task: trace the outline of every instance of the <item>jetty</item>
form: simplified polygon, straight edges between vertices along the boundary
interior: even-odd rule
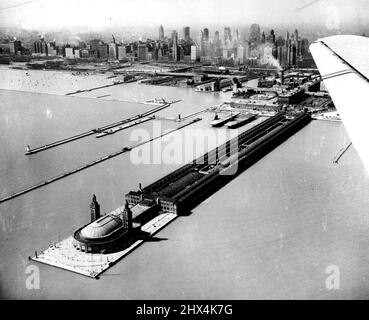
[[[145,122],[155,119],[155,116],[148,116],[150,117],[140,119],[135,121],[136,122],[131,122],[125,125],[112,128],[112,129],[102,131],[101,133],[97,134],[96,138],[105,137],[103,136],[111,135],[117,132]]]
[[[336,155],[333,160],[333,163],[338,164],[338,162],[343,155],[349,148],[352,144],[352,142],[347,142],[349,143],[346,143],[344,147],[342,147]]]
[[[98,133],[100,133],[106,130],[128,123],[148,116],[152,114],[162,110],[170,106],[173,102],[171,103],[167,103],[154,108],[141,114],[136,115],[104,126],[96,128],[90,130],[76,135],[62,139],[48,144],[34,148],[27,146],[27,150],[25,154],[29,155],[50,149],[51,148],[67,143],[89,136]]]

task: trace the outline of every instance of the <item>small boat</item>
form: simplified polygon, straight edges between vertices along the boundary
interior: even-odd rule
[[[232,114],[232,113],[224,118],[219,119],[218,115],[216,113],[214,120],[210,122],[210,125],[214,127],[219,127],[228,122],[229,121],[230,121],[237,117],[240,113],[241,112],[237,112]]]
[[[246,117],[241,117],[236,119],[233,121],[228,122],[225,126],[230,129],[232,129],[240,127],[256,119],[257,115],[255,114],[250,114],[250,113],[245,116]]]
[[[162,105],[168,103],[164,98],[153,98],[155,99],[150,99],[143,102],[144,104],[155,105]]]
[[[328,113],[323,113],[316,115],[312,116],[312,118],[317,120],[334,121],[341,121],[341,117],[340,117],[339,113],[335,112],[326,112]]]

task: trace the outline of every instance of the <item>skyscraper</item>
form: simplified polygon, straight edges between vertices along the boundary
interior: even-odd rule
[[[252,24],[250,28],[250,41],[255,43],[259,42],[261,37],[260,32],[260,28],[259,24]]]
[[[276,41],[275,33],[273,29],[272,29],[270,33],[270,41],[273,43],[277,42]]]
[[[173,30],[172,33],[173,49],[172,53],[174,62],[175,61],[179,61],[179,55],[178,40],[178,36],[177,31]]]
[[[294,42],[297,46],[298,40],[298,30],[296,29],[294,33]]]
[[[189,41],[190,39],[190,28],[191,27],[187,26],[183,28],[184,39],[185,41]]]
[[[138,57],[139,61],[146,61],[148,58],[148,49],[146,45],[147,44],[139,44],[138,49]]]
[[[209,30],[206,28],[204,28],[203,33],[203,41],[208,42],[209,40]]]
[[[214,42],[214,43],[218,43],[220,40],[220,38],[219,31],[215,31]]]
[[[161,25],[160,24],[159,31],[159,41],[163,41],[164,39],[164,27]]]
[[[286,31],[285,44],[285,54],[286,52],[285,66],[289,66],[290,64],[290,48],[291,50],[290,41],[289,31]]]
[[[232,40],[231,31],[232,30],[228,27],[225,27],[224,30],[224,43],[228,43],[227,42]]]

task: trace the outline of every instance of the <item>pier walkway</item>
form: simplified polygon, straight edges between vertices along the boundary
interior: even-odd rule
[[[344,147],[342,147],[335,157],[334,156],[333,163],[338,164],[338,162],[343,155],[349,148],[352,144],[352,142],[348,142]]]
[[[131,122],[132,121],[140,119],[162,110],[168,107],[172,104],[179,101],[175,101],[161,105],[141,114],[136,115],[107,125],[97,128],[66,138],[38,147],[34,148],[27,147],[27,152],[24,154],[28,155],[36,153],[67,143],[98,133],[102,132],[109,129]]]
[[[94,87],[89,89],[79,90],[72,92],[67,93],[64,95],[69,96],[75,94],[86,92],[90,92],[96,90],[113,86],[123,84],[133,82],[138,80],[132,79],[131,80],[125,81],[117,81],[111,84],[104,85],[102,86]]]

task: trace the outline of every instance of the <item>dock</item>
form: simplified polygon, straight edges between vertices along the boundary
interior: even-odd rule
[[[103,136],[111,135],[119,131],[124,130],[128,128],[132,127],[145,122],[155,119],[155,116],[150,116],[146,118],[142,118],[132,123],[132,122],[122,126],[111,128],[113,129],[105,130],[103,131],[96,136],[96,138],[105,137]]]
[[[161,138],[172,133],[190,125],[201,120],[200,118],[196,118],[191,121],[171,130],[164,133],[160,135],[141,142],[131,146],[125,147],[113,153],[107,155],[101,158],[88,163],[79,167],[63,173],[54,177],[39,183],[20,191],[1,199],[0,198],[0,203],[5,202],[25,194],[42,187],[59,180],[67,177],[71,175],[108,160],[117,156],[125,153],[133,149],[141,146],[145,144]]]
[[[112,128],[140,119],[162,110],[170,106],[172,103],[166,103],[168,104],[161,105],[141,114],[136,115],[116,122],[97,128],[66,138],[57,141],[38,147],[31,149],[28,145],[27,148],[26,155],[30,155],[36,153],[47,150],[51,148],[80,139],[94,134],[99,133]]]
[[[349,148],[352,144],[352,142],[348,142],[345,146],[341,148],[334,158],[333,161],[333,163],[338,164],[338,162],[343,155]]]
[[[236,118],[240,113],[241,112],[235,112],[237,113],[232,113],[224,118],[218,119],[214,119],[214,120],[210,122],[210,125],[214,127],[220,127],[224,125],[226,123]],[[217,117],[217,114],[216,115]]]
[[[116,81],[114,83],[101,86],[95,87],[89,89],[79,90],[67,93],[64,95],[68,96],[79,93],[88,92],[90,92],[96,90],[113,86],[127,83],[129,82],[128,81]],[[129,81],[130,82],[134,82],[133,81]],[[135,81],[137,81],[136,79]]]

